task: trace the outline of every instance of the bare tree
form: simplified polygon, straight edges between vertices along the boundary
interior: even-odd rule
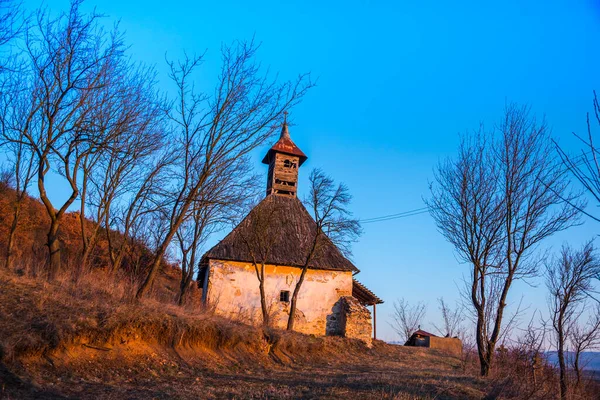
[[[267,303],[265,290],[266,266],[270,259],[271,251],[274,246],[274,241],[277,236],[276,227],[273,221],[282,218],[282,213],[286,211],[273,202],[273,206],[261,208],[252,208],[251,217],[241,222],[249,224],[248,234],[243,233],[242,240],[250,255],[252,262],[259,284],[259,289],[263,322],[264,325],[268,326],[270,322],[269,306]],[[244,229],[240,232],[246,232]],[[270,201],[268,199],[263,201]]]
[[[572,367],[576,375],[576,381],[575,385],[578,389],[581,383],[583,370],[584,366],[581,361],[581,355],[586,351],[596,348],[600,345],[600,306],[597,305],[589,317],[586,323],[582,325],[580,322],[583,318],[582,314],[584,310],[588,310],[587,304],[583,304],[581,311],[577,317],[573,318],[572,324],[569,328],[569,340],[573,354],[572,355]]]
[[[439,230],[454,246],[460,258],[471,266],[467,294],[476,315],[476,336],[481,376],[488,376],[492,364],[496,345],[503,332],[502,324],[511,286],[516,280],[525,280],[536,275],[540,260],[535,257],[537,247],[544,239],[577,223],[578,211],[569,204],[579,204],[577,198],[568,191],[569,183],[561,163],[554,155],[547,125],[530,116],[528,108],[509,105],[505,111],[504,117],[493,133],[487,133],[481,128],[479,132],[462,138],[457,160],[449,160],[438,167],[431,188],[432,198],[426,201]]]
[[[27,21],[23,13],[21,2],[13,0],[0,0],[0,57],[2,61],[0,61],[0,74],[14,70],[19,68],[20,61],[11,54],[12,46],[16,38],[20,37],[26,27]]]
[[[546,285],[549,291],[549,303],[552,325],[554,331],[560,371],[560,387],[561,399],[566,399],[568,394],[568,383],[566,354],[566,345],[570,333],[569,328],[576,324],[578,310],[593,288],[593,280],[600,270],[600,266],[592,243],[588,242],[582,249],[577,251],[566,245],[562,248],[560,256],[554,259],[546,265]],[[576,337],[581,338],[581,334]]]
[[[461,326],[464,320],[463,308],[461,304],[457,304],[456,308],[452,309],[444,300],[443,298],[439,298],[438,301],[439,307],[438,307],[441,313],[443,322],[443,326],[439,327],[434,324],[432,324],[436,329],[442,336],[451,337],[456,337],[460,334],[462,329]]]
[[[21,3],[13,0],[0,0],[0,55],[2,59],[0,63],[0,114],[0,130],[3,138],[11,137],[17,140],[7,142],[3,141],[8,154],[9,167],[12,171],[11,178],[12,185],[15,190],[15,196],[13,202],[12,219],[7,240],[6,258],[4,265],[7,269],[12,267],[14,245],[16,232],[19,225],[22,205],[33,177],[33,155],[30,148],[23,142],[25,132],[21,129],[28,105],[18,94],[22,86],[16,72],[23,68],[21,58],[12,54],[14,40],[23,33],[27,21],[22,11]]]
[[[121,77],[111,90],[112,100],[101,102],[107,106],[97,111],[95,119],[96,126],[107,133],[103,134],[107,140],[104,151],[86,154],[81,163],[80,218],[83,246],[81,268],[85,269],[91,254],[97,242],[101,228],[110,230],[111,226],[105,222],[110,221],[115,202],[121,197],[130,195],[131,182],[137,180],[150,159],[160,151],[163,145],[164,127],[164,105],[154,89],[155,82],[153,70],[145,68],[132,68]],[[86,228],[86,205],[95,212],[89,217],[97,223],[90,226],[90,233]]]
[[[149,225],[148,219],[154,220],[153,228],[158,232],[164,231],[164,221],[166,217],[160,213],[163,206],[161,202],[161,188],[168,186],[168,176],[166,172],[173,161],[172,154],[167,151],[158,154],[142,162],[140,161],[129,179],[124,180],[121,186],[124,190],[125,196],[118,196],[104,214],[104,226],[113,228],[105,231],[108,244],[112,273],[114,274],[123,266],[123,261],[128,253],[135,252],[136,243],[145,243],[149,249],[154,249],[157,245],[156,240],[150,240],[153,230],[146,229]],[[120,232],[114,235],[112,230]]]
[[[61,265],[60,246],[58,232],[63,216],[79,195],[80,176],[83,160],[90,155],[103,151],[110,142],[107,136],[111,131],[97,125],[100,114],[125,95],[118,83],[130,66],[124,55],[124,48],[121,37],[116,31],[108,33],[100,27],[98,14],[86,15],[80,12],[81,1],[74,0],[68,12],[52,18],[44,11],[39,11],[35,17],[35,22],[25,35],[25,55],[29,68],[19,72],[18,78],[21,83],[18,94],[28,106],[21,119],[22,125],[16,129],[23,137],[10,136],[6,138],[9,142],[25,144],[34,154],[38,193],[50,219],[47,243],[49,251],[48,278],[53,280]],[[55,204],[48,195],[46,181],[51,172],[64,178],[69,188],[65,201]]]
[[[194,274],[201,257],[201,251],[207,239],[211,234],[234,221],[247,207],[248,199],[254,197],[256,185],[255,176],[249,175],[251,163],[237,163],[235,169],[225,169],[220,172],[227,172],[227,177],[230,181],[228,185],[223,184],[224,177],[216,175],[211,178],[211,182],[203,187],[190,209],[191,216],[181,225],[176,234],[176,241],[179,246],[179,254],[181,258],[181,269],[180,292],[178,298],[178,304],[183,305],[185,296],[192,283]]]
[[[583,148],[578,156],[571,155],[561,148],[555,140],[554,143],[562,161],[566,167],[580,183],[587,192],[600,204],[600,173],[599,152],[593,137],[590,119],[590,113],[586,113],[587,131],[587,138],[576,133],[572,133],[582,144]],[[600,103],[594,90],[593,108],[595,120],[600,124]],[[594,215],[587,212],[584,208],[577,204],[572,205],[577,208],[586,215],[596,221],[600,222],[600,217]]]
[[[314,169],[309,176],[310,186],[310,193],[306,200],[308,208],[312,213],[316,224],[312,233],[312,237],[308,238],[309,248],[300,276],[294,287],[290,304],[290,311],[286,330],[293,330],[297,306],[297,298],[309,267],[322,256],[322,251],[325,245],[330,242],[337,246],[348,257],[351,253],[350,246],[358,237],[361,233],[360,223],[353,217],[348,208],[352,197],[344,184],[335,185],[332,179],[318,169]]]
[[[394,330],[404,341],[408,341],[412,335],[420,326],[426,315],[426,304],[419,302],[411,306],[404,298],[394,301],[394,309],[391,326]]]
[[[22,125],[22,103],[17,103],[21,100],[16,96],[3,96],[0,100],[0,112],[3,115],[0,119],[0,130],[3,137],[9,137],[17,139],[11,142],[6,143],[5,148],[7,154],[10,171],[11,182],[15,191],[12,203],[12,219],[7,240],[6,256],[4,266],[8,269],[12,268],[14,247],[17,230],[20,224],[21,211],[23,203],[27,196],[28,189],[35,174],[34,163],[34,155],[29,147],[24,143],[24,133],[19,129]]]
[[[165,203],[164,212],[168,217],[168,225],[156,250],[148,275],[136,294],[138,299],[143,297],[151,287],[163,258],[178,230],[190,215],[190,210],[204,189],[215,176],[220,178],[219,185],[230,185],[229,172],[247,161],[248,154],[271,137],[277,128],[274,124],[282,115],[283,111],[298,103],[311,85],[306,76],[301,76],[294,82],[275,83],[261,74],[259,66],[253,61],[257,47],[252,43],[238,43],[222,49],[223,64],[214,94],[200,94],[196,92],[192,81],[193,74],[202,61],[202,57],[187,58],[178,64],[170,63],[171,71],[170,76],[178,91],[178,97],[168,115],[174,126],[172,142],[176,162],[170,169],[170,185],[164,190]]]

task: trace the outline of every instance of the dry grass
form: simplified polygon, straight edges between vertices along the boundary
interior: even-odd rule
[[[51,283],[0,272],[0,344],[2,351],[0,370],[0,398],[7,398],[342,398],[351,395],[358,398],[482,398],[483,383],[464,374],[457,359],[422,350],[389,345],[378,341],[371,350],[360,342],[339,338],[324,338],[252,327],[218,318],[196,307],[182,308],[151,300],[139,304],[130,300],[128,283],[112,281],[98,271],[75,283],[67,280]]]
[[[100,271],[84,276],[76,283],[67,278],[52,284],[0,271],[0,398],[13,399],[29,398],[160,399],[183,398],[240,399],[304,398],[413,399],[551,398],[556,394],[543,390],[526,390],[528,379],[524,372],[510,367],[516,362],[504,362],[491,379],[479,379],[473,358],[466,361],[430,350],[390,345],[377,340],[369,350],[362,342],[340,338],[309,336],[277,330],[265,330],[218,318],[194,305],[183,308],[158,301],[164,296],[138,303],[132,301],[130,284],[125,280],[111,280]]]

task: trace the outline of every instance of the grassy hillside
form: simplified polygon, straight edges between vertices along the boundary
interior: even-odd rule
[[[18,227],[15,234],[15,245],[13,249],[13,269],[20,275],[43,277],[45,273],[45,265],[48,255],[46,243],[50,220],[44,206],[38,199],[25,195],[21,208]],[[68,212],[64,216],[58,232],[61,246],[61,254],[63,269],[60,273],[63,278],[73,277],[81,272],[79,268],[82,251],[82,239],[81,222],[78,212]],[[142,243],[129,237],[118,278],[129,281],[133,287],[145,278],[148,266],[152,258],[152,251]],[[0,182],[0,268],[4,265],[9,232],[13,219],[16,192],[5,182]],[[153,297],[169,301],[177,298],[181,271],[177,266],[164,260],[160,277],[153,290]],[[92,252],[88,268],[93,270],[110,268],[109,248],[106,229],[100,228],[97,243]],[[119,231],[110,230],[111,239],[115,248],[125,239]],[[97,226],[94,221],[84,219],[87,235]],[[193,294],[187,298],[192,302],[197,300]]]
[[[181,308],[175,305],[179,287],[179,270],[165,262],[151,293],[142,303],[132,299],[144,270],[127,266],[142,265],[150,251],[140,243],[133,243],[129,260],[117,274],[109,274],[106,239],[99,241],[90,270],[78,271],[77,265],[81,250],[81,232],[77,213],[67,214],[60,233],[65,268],[55,281],[49,282],[42,278],[47,250],[44,245],[48,217],[37,199],[26,198],[17,237],[14,269],[0,269],[0,399],[105,399],[240,398],[472,399],[520,398],[537,399],[556,398],[556,373],[550,366],[537,371],[534,380],[528,359],[516,351],[500,357],[493,376],[485,380],[478,377],[478,368],[473,354],[469,352],[458,358],[426,349],[411,348],[375,341],[372,349],[361,342],[337,337],[317,337],[271,329],[263,329],[216,317],[199,303],[196,291]],[[0,185],[0,263],[5,250],[14,194],[9,187]],[[119,232],[111,232],[111,237],[120,241]],[[595,393],[591,387],[586,393]]]
[[[95,398],[99,399],[146,398],[289,398],[434,399],[523,398],[525,387],[515,374],[484,380],[476,377],[476,367],[472,361],[449,356],[426,349],[409,348],[376,341],[370,350],[360,342],[342,338],[316,337],[274,330],[265,330],[218,318],[203,309],[171,306],[151,300],[139,304],[128,300],[127,289],[122,283],[111,283],[100,275],[91,274],[75,285],[69,281],[46,283],[4,272],[0,272],[0,399],[38,398]],[[547,398],[548,392],[538,388],[527,398]]]

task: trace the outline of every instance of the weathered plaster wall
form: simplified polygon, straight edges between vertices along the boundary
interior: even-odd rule
[[[251,323],[262,323],[258,280],[253,265],[249,263],[214,260],[210,260],[207,292],[207,301],[217,314]],[[309,334],[326,335],[328,319],[334,312],[334,306],[342,296],[352,296],[352,273],[348,271],[330,271],[309,269],[298,296],[297,318],[295,324],[295,330]],[[285,328],[289,311],[289,303],[279,301],[281,290],[290,291],[290,299],[301,272],[301,268],[282,266],[266,265],[265,284],[266,298],[273,326]]]

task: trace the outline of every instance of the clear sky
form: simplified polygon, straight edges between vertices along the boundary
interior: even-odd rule
[[[294,124],[289,130],[294,141],[309,157],[301,170],[300,196],[305,192],[310,168],[321,167],[336,180],[347,184],[354,196],[353,212],[362,219],[422,208],[434,167],[440,159],[455,154],[459,133],[499,120],[506,100],[529,104],[538,115],[546,115],[556,137],[569,149],[576,149],[570,133],[585,131],[585,113],[592,110],[592,89],[600,89],[598,44],[600,40],[600,1],[503,1],[491,6],[480,1],[238,1],[87,0],[84,10],[94,8],[108,15],[107,23],[119,19],[133,58],[156,66],[166,90],[165,54],[174,59],[185,52],[207,54],[201,85],[210,84],[216,75],[221,43],[253,38],[262,43],[257,59],[284,78],[294,78],[298,73],[311,72],[319,83],[289,115]],[[429,303],[426,329],[439,318],[435,299],[442,296],[451,302],[459,298],[457,288],[468,268],[458,263],[450,245],[441,237],[427,213],[411,217],[364,225],[364,235],[355,246],[353,261],[362,272],[356,277],[386,301],[378,310],[378,333],[382,339],[398,339],[387,323],[396,297]],[[510,301],[531,305],[531,309],[546,310],[544,287],[533,288],[522,284],[515,286]],[[588,222],[548,241],[547,245],[556,248],[565,240],[577,245],[597,234],[600,224]],[[68,8],[67,0],[48,0],[44,3],[53,10]],[[255,153],[253,160],[258,171],[267,172],[260,160],[267,147]],[[26,8],[38,7],[40,1],[25,0]],[[61,185],[57,183],[53,195],[61,197]]]

